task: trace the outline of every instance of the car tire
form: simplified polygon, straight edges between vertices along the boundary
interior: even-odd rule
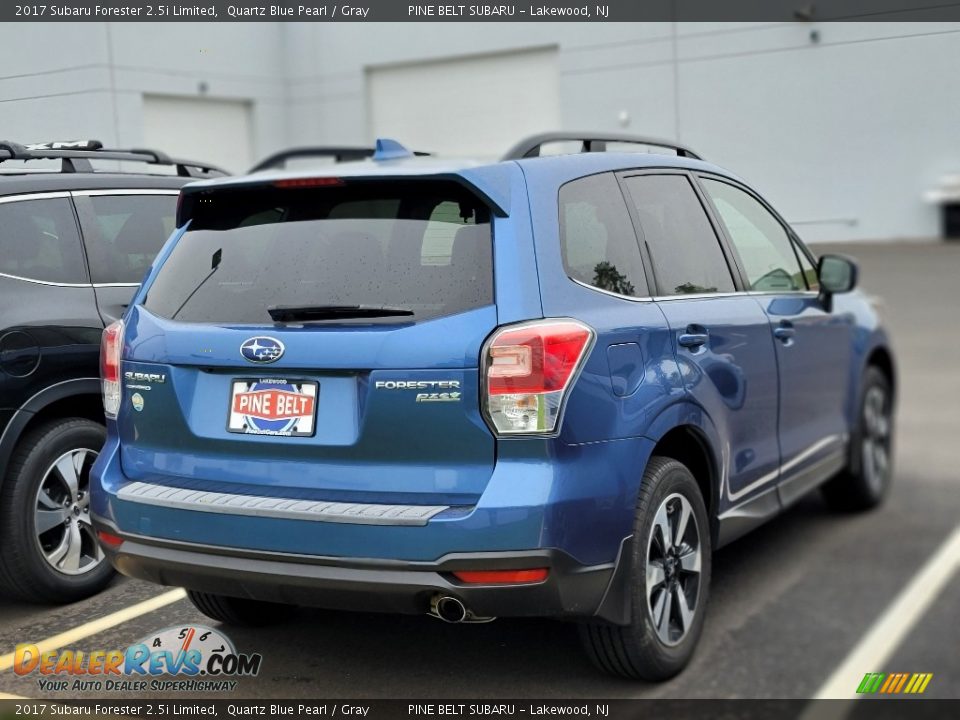
[[[239,598],[196,591],[188,589],[187,594],[188,598],[197,610],[213,620],[233,626],[250,627],[262,626],[275,622],[290,611],[291,606],[245,598]]]
[[[113,577],[113,569],[100,550],[89,516],[89,471],[105,440],[104,426],[87,419],[71,418],[49,422],[29,432],[19,443],[12,456],[0,493],[0,591],[18,599],[34,602],[73,602],[95,594],[104,588]]]
[[[850,454],[846,468],[822,486],[822,494],[828,505],[837,510],[848,512],[855,512],[869,510],[881,504],[887,495],[891,485],[893,465],[893,398],[890,383],[885,374],[875,366],[868,366],[863,377],[858,406],[858,418],[850,437]]]
[[[610,674],[635,680],[662,681],[674,676],[687,665],[701,634],[709,592],[711,565],[710,527],[705,505],[697,482],[688,468],[678,461],[664,457],[653,457],[646,468],[637,504],[633,538],[631,544],[630,623],[625,626],[596,621],[583,622],[580,626],[581,640],[590,659],[598,668]],[[681,612],[681,594],[689,613]],[[672,537],[666,542],[663,527]]]

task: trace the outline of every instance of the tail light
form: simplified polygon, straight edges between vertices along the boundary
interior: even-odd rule
[[[491,428],[499,435],[552,434],[557,431],[566,397],[594,341],[595,333],[590,327],[574,320],[546,320],[505,327],[497,331],[488,341],[484,349],[481,365],[484,385],[484,409]]]
[[[120,370],[124,330],[123,320],[118,320],[105,328],[102,337],[100,360],[104,410],[107,417],[112,419],[116,418],[121,403],[121,391]]]

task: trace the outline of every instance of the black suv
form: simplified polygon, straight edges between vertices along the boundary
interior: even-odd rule
[[[24,146],[0,140],[0,590],[23,599],[38,601],[72,601],[100,591],[113,572],[100,550],[88,514],[88,474],[105,436],[98,363],[101,334],[105,325],[120,317],[159,249],[174,229],[178,190],[190,180],[226,174],[207,164],[175,160],[153,150],[105,150],[97,140]],[[117,170],[132,162],[140,163],[136,173]]]

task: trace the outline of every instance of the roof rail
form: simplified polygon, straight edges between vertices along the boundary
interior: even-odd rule
[[[365,159],[373,156],[375,148],[350,146],[312,146],[291,148],[273,153],[256,164],[247,172],[252,173],[268,169],[281,169],[285,167],[288,160],[299,158],[318,157],[326,157],[331,158],[336,162],[342,162]]]
[[[362,160],[375,157],[376,147],[348,146],[306,146],[286,149],[270,155],[259,162],[247,172],[253,173],[269,169],[283,169],[289,160],[300,158],[321,157],[332,158],[335,163]],[[430,152],[414,151],[413,156],[429,156]]]
[[[105,149],[98,140],[80,140],[24,145],[9,141],[0,141],[0,163],[10,160],[61,159],[61,172],[67,173],[86,172],[95,172],[90,160],[107,160],[143,162],[149,164],[175,166],[178,175],[184,177],[205,178],[212,174],[225,175],[229,174],[215,165],[187,160],[173,159],[161,152],[147,149]]]
[[[542,146],[551,143],[575,141],[582,144],[581,152],[604,152],[608,143],[617,143],[645,145],[670,149],[675,151],[678,156],[701,160],[700,156],[687,147],[674,142],[655,138],[616,133],[559,131],[538,134],[525,138],[512,147],[504,156],[502,160],[513,160],[540,156]]]

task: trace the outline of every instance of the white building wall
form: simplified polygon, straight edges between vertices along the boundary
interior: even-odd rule
[[[678,139],[754,183],[810,241],[926,237],[939,234],[939,210],[921,198],[945,173],[960,172],[960,84],[954,71],[960,55],[960,25],[939,23],[811,24],[714,23],[668,24],[421,24],[395,25],[305,25],[289,28],[290,103],[295,109],[291,140],[371,142],[366,86],[368,69],[404,63],[553,46],[557,48],[562,128],[620,130]],[[441,131],[455,136],[458,128],[440,125]],[[496,96],[490,98],[491,112],[498,112]],[[441,116],[442,108],[421,109]]]
[[[144,94],[243,101],[251,103],[252,127],[249,154],[257,157],[284,146],[286,105],[284,30],[280,24],[124,23],[29,23],[9,28],[0,44],[0,137],[22,142],[93,137],[112,147],[135,147],[144,145],[143,100]],[[158,148],[177,155],[175,146]],[[238,166],[229,168],[238,172],[246,168]]]
[[[960,172],[960,84],[955,71],[960,52],[960,24],[930,23],[817,24],[589,24],[317,23],[129,24],[78,23],[21,25],[0,44],[0,135],[20,140],[91,136],[118,145],[141,145],[143,93],[193,97],[206,96],[251,103],[254,158],[283,146],[308,143],[369,143],[373,138],[368,87],[371,71],[396,65],[544,48],[556,49],[560,125],[567,129],[624,130],[679,139],[755,184],[810,241],[932,236],[938,233],[938,210],[921,199],[943,174]],[[444,123],[444,107],[420,107],[412,96],[409,108],[436,126],[441,147],[456,146],[458,128]],[[494,93],[490,98],[490,113],[503,112]]]

